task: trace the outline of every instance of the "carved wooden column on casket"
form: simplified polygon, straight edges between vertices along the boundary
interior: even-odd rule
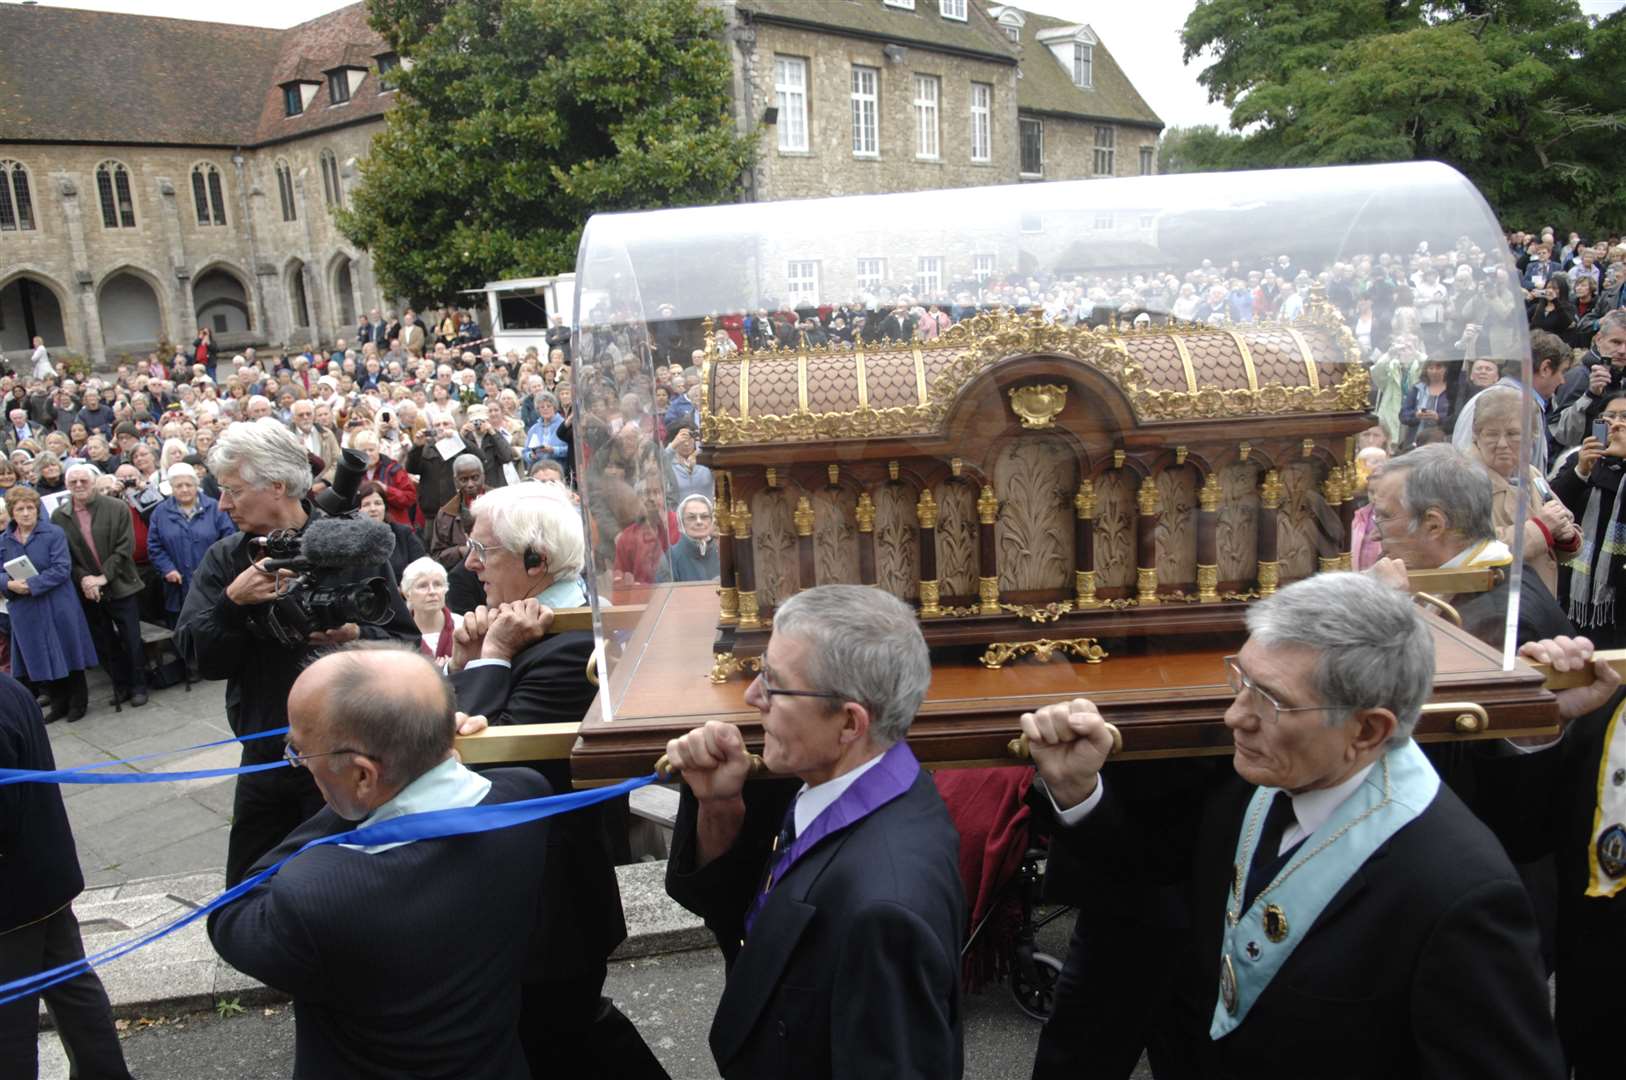
[[[1097,501],[1093,480],[1085,477],[1080,482],[1073,501],[1075,512],[1075,610],[1093,609],[1099,605],[1096,596],[1095,545],[1094,521],[1097,509]]]
[[[920,567],[918,584],[920,605],[920,615],[924,618],[935,618],[941,615],[939,584],[937,570],[936,532],[938,507],[930,489],[922,489],[916,503]]]
[[[979,601],[978,614],[996,615],[1000,613],[996,531],[998,504],[992,486],[983,486],[976,504],[979,524],[979,572],[978,591]]]
[[[1338,515],[1342,523],[1344,515],[1342,511],[1346,498],[1344,490],[1342,466],[1334,465],[1329,468],[1328,475],[1322,486],[1322,493],[1330,511]],[[1318,572],[1333,572],[1343,569],[1343,548],[1347,546],[1350,529],[1347,521],[1343,526],[1342,536],[1339,541],[1337,550],[1331,556],[1318,556]]]
[[[1197,530],[1196,574],[1199,603],[1213,603],[1219,600],[1217,589],[1219,577],[1217,539],[1219,508],[1222,494],[1218,473],[1210,470],[1199,493],[1199,508]]]
[[[732,515],[729,500],[727,473],[719,472],[715,476],[714,500],[714,513],[720,571],[719,603],[720,609],[719,623],[728,626],[736,625],[739,621],[738,606],[738,590],[735,578],[734,553],[732,534]]]
[[[1160,604],[1157,589],[1156,536],[1160,518],[1159,498],[1154,476],[1149,475],[1142,481],[1137,498],[1138,509],[1136,545],[1136,573],[1137,601],[1141,606]]]
[[[733,504],[732,519],[734,534],[734,553],[736,568],[738,615],[738,627],[743,630],[761,629],[754,568],[754,558],[751,541],[752,516],[745,501],[736,499]]]
[[[874,530],[876,510],[868,491],[862,491],[858,498],[855,512],[858,534],[858,550],[860,577],[860,583],[866,585],[876,585],[876,559]]]
[[[799,581],[801,589],[813,588],[817,583],[815,556],[813,537],[815,515],[809,499],[805,495],[799,497],[793,515],[793,521],[797,537]]]
[[[1260,488],[1260,516],[1257,540],[1258,559],[1257,576],[1260,596],[1270,596],[1276,592],[1280,581],[1278,554],[1278,515],[1285,492],[1277,470],[1271,469],[1266,472]]]

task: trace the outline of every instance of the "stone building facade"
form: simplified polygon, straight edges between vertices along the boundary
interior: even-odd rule
[[[1155,171],[1157,141],[1163,126],[1090,27],[973,0],[717,0],[727,19],[735,73],[736,121],[741,131],[759,130],[758,163],[747,184],[752,199],[768,200],[1142,174]]]
[[[1154,172],[1161,124],[1090,27],[974,0],[721,0],[732,48],[738,130],[759,132],[757,163],[746,184],[748,197],[760,201],[1142,175]],[[1116,204],[1078,211],[1041,213],[1015,190],[978,208],[976,220],[945,220],[938,230],[865,218],[862,210],[849,207],[847,220],[832,222],[817,259],[788,239],[763,236],[754,254],[765,300],[800,303],[893,298],[944,299],[976,282],[1045,267],[1083,267],[1066,249],[1085,238],[1082,248],[1131,250],[1147,241],[1153,229],[1150,210]]]
[[[101,364],[145,354],[164,341],[186,344],[206,325],[220,346],[329,344],[350,334],[359,314],[392,306],[377,287],[369,256],[346,242],[333,221],[394,98],[387,74],[398,61],[367,24],[365,6],[360,2],[287,30],[0,3],[0,39],[9,45],[0,73],[0,354],[25,357],[31,336]],[[758,163],[746,179],[747,199],[770,200],[993,185],[1151,172],[1161,124],[1090,28],[974,0],[711,0],[724,15],[734,71],[735,120],[741,132],[759,131]],[[883,234],[854,235],[840,264],[812,265],[791,253],[762,252],[777,293],[786,297],[908,291],[920,294],[1022,268],[1024,248],[1048,231],[1024,227],[1005,236],[960,237],[904,251]],[[1142,213],[1089,219],[1131,241]]]
[[[285,31],[169,19],[0,4],[0,39],[11,43],[0,81],[0,165],[7,181],[0,193],[0,350],[15,360],[36,333],[51,346],[106,364],[152,351],[160,341],[187,343],[206,325],[224,350],[269,343],[296,346],[348,337],[360,313],[383,306],[367,254],[346,242],[333,221],[393,95],[379,76],[395,59],[368,26],[360,3]]]

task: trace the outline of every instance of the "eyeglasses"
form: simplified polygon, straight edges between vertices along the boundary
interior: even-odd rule
[[[781,689],[773,686],[765,671],[757,673],[757,681],[761,684],[762,692],[771,700],[775,696],[782,696],[820,698],[843,701],[848,700],[847,695],[833,692],[821,691]]]
[[[343,748],[312,754],[302,754],[296,746],[290,742],[285,742],[282,757],[292,767],[305,767],[304,763],[313,758],[343,754],[356,754],[360,756],[370,756],[361,751],[348,748]]]
[[[466,542],[470,553],[474,555],[483,563],[487,560],[488,546],[468,536]]]
[[[1238,664],[1236,654],[1223,657],[1229,686],[1239,701],[1245,693],[1251,693],[1260,705],[1254,711],[1264,722],[1277,723],[1281,714],[1314,711],[1323,711],[1340,708],[1339,706],[1323,705],[1288,707],[1282,706],[1266,691],[1253,682],[1242,670]]]

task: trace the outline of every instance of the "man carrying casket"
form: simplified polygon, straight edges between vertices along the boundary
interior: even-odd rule
[[[1185,1039],[1192,1076],[1343,1078],[1449,1076],[1541,1078],[1563,1075],[1529,899],[1496,839],[1441,782],[1410,736],[1435,675],[1432,636],[1405,594],[1359,574],[1324,574],[1294,584],[1249,609],[1247,644],[1225,662],[1236,697],[1224,718],[1235,738],[1234,772],[1210,790],[1194,846],[1191,948],[1177,979],[1171,1022]],[[1062,815],[1060,842],[1076,846],[1085,859],[1122,866],[1123,807],[1101,771],[1113,736],[1091,703],[1080,698],[1021,717],[1038,771]],[[1112,971],[1089,973],[1110,982]]]
[[[963,1066],[959,951],[966,905],[957,867],[958,836],[942,800],[903,739],[931,681],[930,659],[914,612],[898,598],[866,586],[830,585],[805,590],[778,606],[761,673],[745,696],[762,714],[765,765],[775,773],[801,778],[797,785],[745,784],[750,765],[738,728],[715,720],[668,744],[667,757],[685,781],[667,874],[668,893],[704,919],[723,949],[729,973],[709,1038],[720,1073],[728,1079],[792,1076],[957,1079]]]

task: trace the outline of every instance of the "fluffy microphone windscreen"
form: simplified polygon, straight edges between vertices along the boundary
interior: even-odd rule
[[[309,525],[302,534],[302,555],[312,565],[324,567],[371,566],[388,561],[394,549],[394,535],[387,524],[366,518],[320,518]]]

